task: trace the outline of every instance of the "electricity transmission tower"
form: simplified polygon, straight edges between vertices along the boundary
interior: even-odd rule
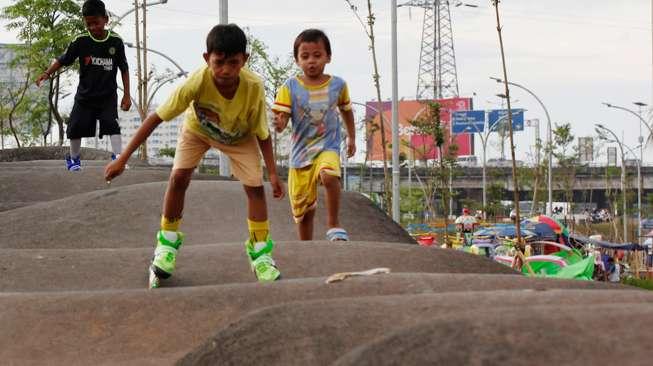
[[[416,96],[417,100],[454,97],[459,95],[458,83],[449,0],[412,0],[398,6],[418,7],[424,9],[424,18],[422,32]],[[455,6],[467,5],[457,1]]]

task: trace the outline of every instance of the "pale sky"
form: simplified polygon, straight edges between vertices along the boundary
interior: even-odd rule
[[[639,101],[650,104],[653,93],[651,57],[651,0],[548,0],[503,0],[500,4],[509,80],[524,85],[538,95],[547,107],[553,123],[570,122],[576,136],[594,135],[594,124],[600,122],[624,136],[627,146],[636,147],[639,133],[638,120],[632,115],[602,106],[603,101],[637,110],[632,102]],[[304,28],[321,28],[329,35],[334,56],[326,72],[343,77],[349,84],[352,100],[362,103],[375,97],[371,76],[371,58],[366,37],[361,26],[344,0],[230,0],[229,5],[229,21],[248,28],[252,34],[267,44],[271,55],[284,55],[291,52],[294,38]],[[495,94],[503,92],[503,87],[487,77],[502,76],[494,11],[489,0],[466,0],[479,8],[451,7],[460,96],[473,96],[475,109],[499,109],[501,101]],[[206,33],[218,20],[218,0],[169,0],[167,4],[148,7],[148,47],[169,55],[185,69],[192,71],[201,65]],[[398,9],[399,97],[415,99],[423,10],[402,7]],[[383,99],[391,98],[390,0],[373,0],[372,5],[376,18],[377,42]],[[534,99],[520,89],[510,88],[514,108],[525,108],[525,119],[538,118],[541,122],[541,137],[546,133],[544,112]],[[519,157],[528,161],[535,134],[532,128],[515,134]],[[106,0],[107,8],[118,15],[124,13],[134,3],[129,0]],[[123,21],[126,25],[116,29],[126,41],[134,41],[133,18],[130,14]],[[173,67],[167,60],[152,54],[149,59],[161,68]],[[2,29],[0,43],[16,42],[14,34]],[[367,15],[367,1],[353,0],[363,18]],[[487,157],[498,157],[500,151],[492,138]],[[170,89],[162,89],[155,99],[161,102]],[[135,66],[134,52],[128,49],[129,65]],[[0,8],[9,5],[13,1],[0,0]],[[477,155],[480,155],[480,142],[476,142]]]

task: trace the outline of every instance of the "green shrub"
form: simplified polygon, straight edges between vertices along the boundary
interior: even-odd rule
[[[649,279],[625,278],[622,282],[624,284],[641,288],[649,290],[653,290],[653,280]]]

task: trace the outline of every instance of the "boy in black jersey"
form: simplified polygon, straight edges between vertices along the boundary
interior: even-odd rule
[[[70,44],[64,54],[56,58],[43,74],[38,77],[36,83],[39,87],[43,81],[48,79],[62,66],[68,66],[79,59],[79,83],[67,128],[67,136],[70,141],[70,154],[66,154],[66,168],[71,171],[79,171],[81,167],[80,159],[81,137],[95,137],[96,121],[100,121],[100,138],[107,134],[110,138],[113,152],[112,159],[121,153],[122,145],[117,110],[117,85],[116,80],[117,68],[120,69],[124,92],[120,105],[122,110],[127,111],[131,106],[128,68],[122,39],[110,30],[105,29],[108,19],[104,3],[99,0],[86,0],[82,7],[83,19],[87,32],[76,37]]]

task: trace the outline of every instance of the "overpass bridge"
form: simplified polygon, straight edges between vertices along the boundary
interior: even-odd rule
[[[573,185],[574,202],[590,202],[595,204],[599,207],[607,207],[607,201],[606,191],[610,190],[616,194],[620,194],[621,167],[578,167],[572,177],[567,178],[563,168],[555,167],[553,171],[553,185],[554,197],[560,197],[567,189],[567,185]],[[457,197],[482,201],[482,167],[457,167],[454,172],[453,189],[459,193]],[[383,168],[365,168],[349,166],[347,170],[347,188],[351,190],[359,190],[365,192],[383,193]],[[494,167],[486,169],[487,186],[498,185],[503,189],[503,199],[511,201],[513,193],[512,171],[510,167]],[[410,180],[407,167],[402,167],[400,173],[400,187],[411,187],[419,189],[420,185],[417,175],[422,179],[428,176],[427,170],[423,168],[412,169]],[[641,170],[643,195],[653,194],[653,166],[643,166]],[[628,192],[637,193],[637,175],[635,167],[627,167],[626,176],[626,188]],[[520,195],[522,200],[529,200],[532,194],[532,186],[520,183]],[[546,176],[544,175],[538,189],[538,194],[541,198],[546,196]],[[547,174],[545,169],[542,174]]]

